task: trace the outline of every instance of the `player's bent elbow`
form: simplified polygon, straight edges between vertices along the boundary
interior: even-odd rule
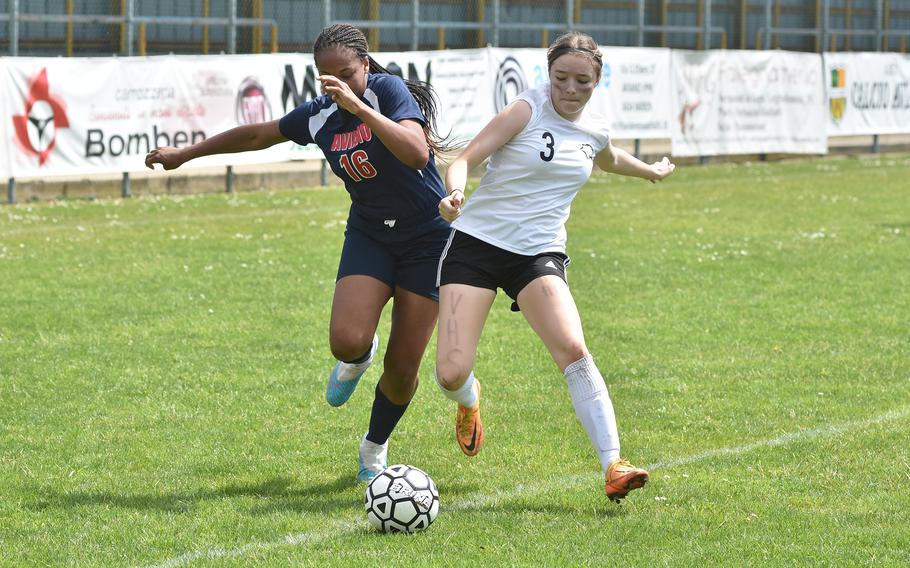
[[[426,148],[422,151],[417,152],[412,156],[410,156],[407,165],[415,169],[421,170],[426,168],[429,162],[429,152]]]

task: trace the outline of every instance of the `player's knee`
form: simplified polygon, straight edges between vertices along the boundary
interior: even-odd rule
[[[471,371],[470,366],[460,364],[450,361],[437,361],[436,372],[436,382],[443,388],[450,391],[455,390],[461,386],[467,378]]]
[[[330,348],[333,355],[338,361],[353,361],[362,357],[370,350],[374,334],[362,333],[356,330],[333,330],[330,334]]]

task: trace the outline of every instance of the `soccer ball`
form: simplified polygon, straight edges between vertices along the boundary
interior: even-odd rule
[[[364,501],[368,519],[375,528],[384,532],[400,532],[413,533],[427,528],[436,518],[439,508],[439,496],[435,483],[425,472],[415,467],[406,465],[394,465],[385,469],[371,481],[366,490]]]

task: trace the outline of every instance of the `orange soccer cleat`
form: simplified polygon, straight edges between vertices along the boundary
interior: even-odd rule
[[[628,460],[622,459],[617,459],[610,464],[606,473],[605,491],[609,499],[618,504],[631,491],[642,487],[649,481],[650,475],[646,470],[633,466]]]
[[[480,404],[480,383],[475,379],[475,383],[477,387],[477,399],[473,407],[468,408],[459,404],[457,408],[455,432],[457,441],[463,452],[468,456],[474,456],[478,454],[481,448],[483,441],[483,430],[481,421],[479,408]]]

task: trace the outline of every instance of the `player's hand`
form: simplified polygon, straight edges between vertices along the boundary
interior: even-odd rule
[[[365,105],[353,92],[348,84],[334,76],[330,75],[320,75],[316,78],[321,82],[321,89],[323,93],[329,96],[341,108],[356,116]]]
[[[161,164],[165,170],[171,170],[176,168],[183,164],[185,160],[182,156],[182,151],[174,147],[162,147],[154,150],[147,154],[145,161],[145,165],[150,169],[154,169],[154,164]]]
[[[651,164],[651,168],[653,172],[653,176],[649,179],[653,183],[660,181],[671,174],[672,174],[675,169],[675,164],[671,163],[668,157],[664,157],[661,161]]]
[[[446,221],[451,222],[460,216],[465,199],[464,194],[462,190],[456,189],[440,201],[439,206],[439,210],[440,214]]]

